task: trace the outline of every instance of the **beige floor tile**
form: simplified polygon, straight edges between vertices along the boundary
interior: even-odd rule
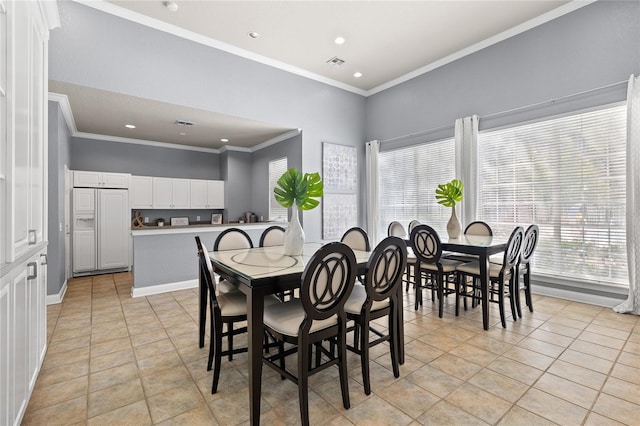
[[[156,423],[174,417],[205,403],[198,389],[193,382],[181,382],[178,386],[153,396],[146,399],[148,404],[152,419]]]
[[[201,405],[197,407],[179,415],[159,423],[157,425],[168,426],[184,426],[201,425],[216,426],[220,423],[218,423],[207,405]],[[264,424],[272,424],[265,421]]]
[[[415,340],[405,345],[405,353],[410,356],[422,362],[427,363],[432,361],[446,352],[436,348],[419,340]]]
[[[442,398],[446,397],[446,396],[464,383],[463,381],[443,372],[437,368],[427,365],[419,369],[408,375],[407,379],[418,386]]]
[[[47,354],[43,363],[42,369],[57,368],[68,364],[72,364],[87,361],[89,360],[90,348],[87,346],[65,352],[61,352],[53,354]]]
[[[590,408],[598,395],[597,391],[566,379],[549,373],[544,373],[535,384],[534,387],[552,395],[556,396],[586,409]]]
[[[467,383],[458,388],[446,397],[446,401],[466,411],[490,424],[494,424],[511,408],[512,404],[471,384]]]
[[[592,409],[592,411],[625,424],[632,425],[637,424],[637,420],[640,415],[640,406],[618,398],[602,393],[598,398]]]
[[[508,358],[502,357],[496,360],[487,367],[489,369],[497,372],[528,385],[532,385],[543,373],[543,371]]]
[[[392,404],[410,417],[415,419],[440,400],[440,398],[423,389],[406,379],[401,379],[390,386],[386,388],[376,392],[376,395]]]
[[[49,369],[43,369],[41,370],[37,380],[37,386],[45,386],[66,381],[75,378],[88,375],[89,373],[89,360],[66,365],[61,367]]]
[[[413,420],[400,410],[389,404],[385,404],[383,400],[377,396],[373,396],[357,406],[350,409],[343,413],[345,417],[355,424],[360,425],[408,425]]]
[[[510,349],[514,345],[493,338],[484,334],[479,334],[466,342],[469,344],[493,353],[500,355]]]
[[[562,353],[558,359],[580,366],[582,366],[604,374],[608,374],[614,363],[611,361],[581,352],[572,350],[569,349]]]
[[[221,397],[213,401],[209,402],[209,406],[218,423],[222,425],[239,424],[249,420],[250,416],[249,409],[249,401],[246,390],[223,394]],[[263,398],[260,405],[261,413],[271,410],[272,408]]]
[[[530,388],[525,394],[516,404],[523,408],[547,419],[562,425],[579,424],[585,419],[588,412],[587,410],[564,400],[534,388]]]
[[[445,426],[455,425],[474,426],[487,425],[487,423],[446,401],[442,400],[416,419],[420,424],[425,425],[434,426],[438,425]]]
[[[173,343],[169,338],[165,338],[167,339],[160,340],[150,343],[144,345],[136,346],[134,350],[135,355],[138,360],[151,357],[159,354],[175,350]]]
[[[640,386],[640,368],[631,367],[623,364],[618,364],[613,367],[610,375],[613,377],[628,381]]]
[[[619,357],[618,359],[618,363],[619,363],[630,366],[636,368],[640,368],[640,355],[633,354],[628,352],[622,352]]]
[[[605,393],[630,402],[640,406],[640,385],[632,383],[612,377],[609,377],[602,390]]]
[[[521,382],[498,373],[487,369],[483,369],[471,378],[468,382],[473,385],[493,394],[504,400],[514,403],[525,393],[528,388],[528,386]]]
[[[498,426],[511,426],[515,425],[538,426],[552,426],[557,424],[517,406],[513,406],[506,415],[502,418],[498,424]]]
[[[589,369],[557,359],[547,371],[553,374],[591,388],[595,390],[600,390],[607,377],[605,374],[599,373]]]
[[[309,421],[311,425],[317,425],[324,424],[340,417],[341,415],[338,409],[334,407],[311,390],[308,395],[309,401]],[[280,402],[270,410],[274,412],[278,419],[287,425],[295,425],[300,424],[301,420],[298,397]],[[346,411],[342,407],[343,415]]]
[[[89,418],[106,413],[144,399],[144,394],[140,379],[135,379],[122,383],[90,393],[88,397],[88,416]]]
[[[584,426],[623,426],[624,424],[616,421],[610,418],[608,418],[594,412],[591,412],[588,416],[584,423]]]
[[[131,349],[131,343],[129,337],[123,337],[98,343],[93,343],[91,346],[91,351],[90,353],[92,358],[102,355],[124,350]]]
[[[90,371],[92,373],[107,369],[135,361],[134,353],[132,349],[123,349],[125,350],[120,350],[103,355],[92,357],[90,361]]]
[[[100,415],[88,419],[87,424],[90,426],[96,426],[101,425],[108,426],[112,425],[133,426],[141,426],[152,425],[152,423],[146,401],[142,400]]]
[[[78,423],[82,424],[85,420],[87,416],[87,394],[55,405],[53,405],[40,409],[28,409],[23,419],[22,426],[60,425],[69,425]]]
[[[462,345],[458,346],[450,351],[449,350],[449,354],[456,356],[481,366],[485,366],[489,364],[495,360],[499,356],[492,352],[479,348],[478,347],[468,343],[463,343]]]
[[[152,374],[165,369],[178,366],[182,364],[182,361],[176,351],[171,351],[152,356],[144,359],[138,360],[138,366],[141,376]],[[206,363],[204,366],[206,372]]]
[[[565,349],[565,347],[559,346],[530,337],[526,337],[516,345],[518,347],[523,348],[549,356],[555,358],[561,354]]]
[[[600,334],[585,330],[579,335],[578,340],[592,343],[612,349],[619,350],[625,345],[626,338],[623,340],[613,337]]]
[[[530,333],[529,337],[548,343],[565,348],[569,346],[574,340],[574,337],[569,337],[559,334],[541,329],[538,329]]]
[[[30,408],[36,410],[44,407],[53,405],[82,396],[87,394],[88,388],[88,379],[86,375],[47,386],[37,386],[33,392],[29,404]]]
[[[447,353],[438,358],[430,363],[428,364],[432,367],[439,369],[445,373],[461,380],[465,381],[471,377],[483,367],[479,365],[464,359]]]
[[[517,347],[514,347],[509,350],[503,354],[503,356],[526,364],[533,367],[543,370],[547,369],[551,365],[554,360],[554,358],[526,349]]]
[[[89,392],[93,392],[112,386],[130,381],[138,378],[139,375],[137,366],[133,361],[125,364],[108,369],[103,370],[90,374],[89,379]]]
[[[585,329],[585,331],[596,333],[601,335],[618,339],[623,340],[627,340],[631,333],[626,330],[622,330],[615,328],[608,327],[593,323],[588,325]]]

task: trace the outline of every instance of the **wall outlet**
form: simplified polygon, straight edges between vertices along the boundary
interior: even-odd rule
[[[149,221],[149,217],[144,217],[144,223],[148,223]]]
[[[196,216],[196,221],[200,221],[200,216]]]

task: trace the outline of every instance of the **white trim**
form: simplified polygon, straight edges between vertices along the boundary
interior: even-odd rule
[[[132,287],[131,292],[131,297],[134,298],[175,291],[187,289],[194,288],[198,287],[198,280],[196,279],[191,280],[161,284],[151,285],[147,287]]]
[[[93,8],[131,21],[155,29],[207,46],[226,52],[285,71],[351,92],[363,96],[367,96],[367,91],[311,72],[234,46],[222,42],[187,30],[115,5],[102,0],[73,0],[79,3]]]
[[[611,308],[621,303],[623,299],[609,297],[602,295],[598,295],[583,293],[577,290],[573,291],[572,290],[562,289],[540,285],[536,286],[532,285],[532,293],[566,300]],[[535,301],[534,303],[534,311],[535,309]]]
[[[73,136],[77,133],[77,129],[75,121],[70,105],[67,95],[50,92],[48,94],[48,100],[53,101],[58,103],[60,107],[68,129],[71,135]]]
[[[262,230],[274,224],[286,227],[288,222],[258,222],[260,223],[242,224],[233,223],[225,225],[199,225],[172,227],[169,226],[157,227],[158,226],[132,229],[131,233],[132,237],[155,235],[180,234],[191,233],[199,233],[220,232],[232,228],[240,228],[243,230]]]
[[[40,11],[42,18],[46,25],[49,30],[52,30],[56,28],[61,27],[61,22],[56,0],[54,1],[48,0],[38,1],[40,7]],[[49,38],[49,34],[47,31],[47,41]]]
[[[220,154],[221,153],[226,152],[228,151],[243,152],[251,153],[252,152],[250,148],[234,146],[232,145],[226,145],[219,149]]]
[[[46,305],[51,305],[58,304],[62,303],[63,300],[67,290],[67,281],[66,278],[60,290],[57,294],[47,295],[46,298]]]
[[[595,2],[597,0],[574,0],[566,4],[500,33],[465,48],[434,62],[376,87],[367,91],[365,96],[370,96],[400,84],[471,54],[510,38],[536,27]]]
[[[595,0],[575,0],[539,16],[461,50],[395,79],[368,90],[361,89],[311,72],[222,42],[175,26],[112,4],[103,0],[73,0],[79,3],[110,14],[180,37],[260,63],[354,93],[366,97],[370,96],[419,76],[456,60],[531,29],[597,1]]]
[[[81,132],[77,132],[73,137],[96,140],[103,140],[112,142],[133,144],[142,145],[165,148],[185,150],[212,153],[219,153],[220,151],[216,149],[177,144],[161,142],[145,140],[102,135],[98,134]]]
[[[251,148],[251,152],[255,152],[273,145],[301,134],[302,129],[298,128],[290,131],[281,135],[275,137],[259,144]]]

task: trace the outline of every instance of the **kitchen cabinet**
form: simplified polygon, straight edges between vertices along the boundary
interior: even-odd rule
[[[101,172],[91,171],[74,171],[74,187],[104,188],[123,189],[128,189],[129,187],[130,174],[122,173]]]
[[[154,177],[153,180],[153,209],[190,209],[190,179],[185,179]]]
[[[130,202],[130,209],[149,209],[153,208],[153,178],[149,176],[131,176],[129,192]]]
[[[224,181],[212,180],[191,180],[190,186],[191,202],[191,208],[224,209]]]
[[[49,30],[59,25],[57,3],[42,1],[0,0],[0,425],[20,425],[46,352],[46,292],[47,180],[48,48]]]

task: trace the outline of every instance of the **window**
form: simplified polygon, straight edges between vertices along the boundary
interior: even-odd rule
[[[288,209],[280,205],[275,199],[273,192],[278,180],[282,175],[282,174],[288,170],[287,159],[286,157],[278,159],[269,162],[269,220],[276,221],[288,221]]]
[[[446,233],[446,224],[451,214],[450,210],[436,203],[435,190],[438,184],[447,182],[455,177],[455,146],[453,138],[426,144],[379,153],[379,182],[378,186],[379,202],[378,228],[380,233],[379,237],[385,237],[389,223],[393,221],[399,221],[407,228],[409,221],[416,219],[433,227],[440,233]]]
[[[628,285],[625,221],[625,190],[626,107],[622,105],[479,134],[478,146],[479,171],[478,218],[491,224],[496,234],[508,235],[515,226],[536,223],[540,228],[540,237],[534,260],[537,274],[611,284]]]

